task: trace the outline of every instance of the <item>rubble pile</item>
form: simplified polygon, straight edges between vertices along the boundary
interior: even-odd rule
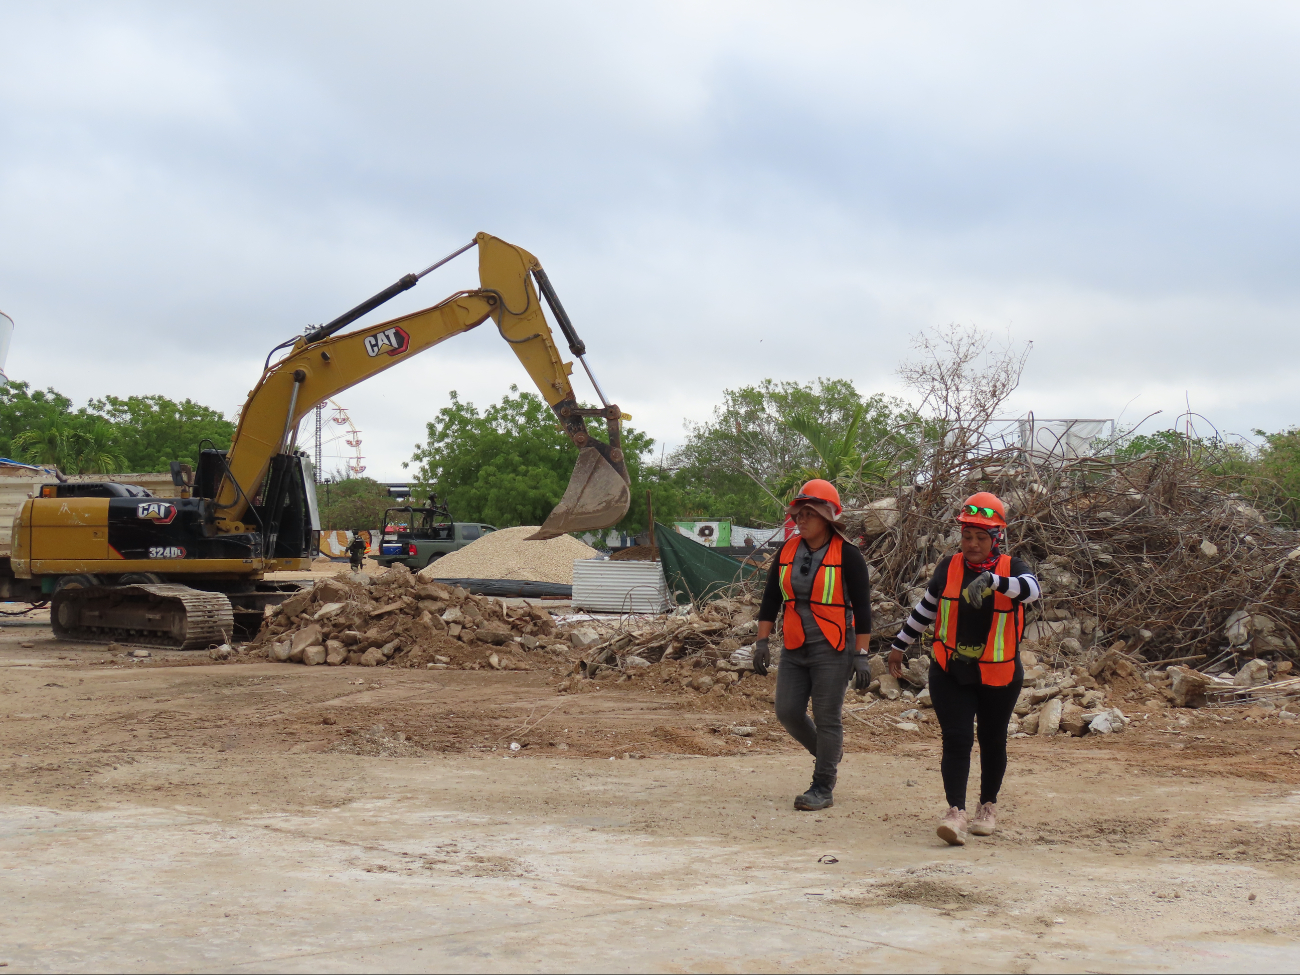
[[[964,498],[981,489],[995,492],[1007,503],[1010,518],[1006,551],[1025,560],[1037,572],[1044,598],[1030,610],[1025,638],[1030,647],[1062,653],[1079,664],[1083,653],[1123,641],[1128,652],[1150,661],[1200,656],[1207,667],[1234,672],[1246,658],[1297,658],[1300,641],[1300,533],[1277,526],[1277,517],[1230,490],[1238,485],[1181,458],[1164,455],[1119,462],[1090,457],[1037,465],[1019,451],[997,452],[965,460],[899,487],[873,486],[883,496],[845,514],[847,533],[857,540],[872,568],[877,636],[886,643],[930,580],[938,561],[958,548],[957,512]]]
[[[271,610],[245,653],[279,662],[336,665],[432,667],[460,666],[472,668],[529,669],[528,654],[566,655],[570,648],[549,612],[533,606],[507,606],[497,600],[433,581],[421,581],[399,562],[369,583],[341,576],[322,580]]]
[[[759,677],[753,673],[752,650],[757,633],[758,598],[753,593],[714,600],[694,610],[684,607],[677,613],[661,617],[630,619],[626,624],[602,630],[593,624],[579,624],[566,633],[573,648],[583,651],[572,676],[559,683],[559,693],[576,693],[597,685],[598,680],[646,680],[714,698],[746,698],[755,704],[772,704],[775,684],[774,674]],[[773,640],[773,657],[779,662],[778,640]]]

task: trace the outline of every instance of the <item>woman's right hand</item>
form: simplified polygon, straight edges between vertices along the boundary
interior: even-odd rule
[[[890,650],[888,658],[888,666],[889,672],[896,680],[902,677],[905,656],[904,652],[896,648]]]

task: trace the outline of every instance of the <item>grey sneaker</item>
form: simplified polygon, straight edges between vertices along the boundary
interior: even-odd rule
[[[995,803],[989,802],[980,805],[969,825],[969,832],[974,835],[981,836],[991,836],[995,829]]]
[[[794,803],[794,809],[804,811],[817,811],[833,806],[832,788],[814,781],[805,793],[795,798]]]
[[[950,845],[958,846],[965,845],[967,838],[967,815],[965,811],[953,806],[948,811],[937,829],[937,835]]]

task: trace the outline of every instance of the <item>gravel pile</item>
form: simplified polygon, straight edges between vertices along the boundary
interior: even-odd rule
[[[442,557],[418,573],[421,581],[440,579],[505,579],[567,584],[573,583],[573,564],[575,560],[592,558],[598,555],[595,549],[567,535],[543,541],[526,541],[526,537],[537,531],[537,526],[521,526],[491,532],[462,549]]]

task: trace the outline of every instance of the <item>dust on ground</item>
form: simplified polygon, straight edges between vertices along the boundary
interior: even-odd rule
[[[197,655],[157,651],[141,662],[108,656],[101,647],[56,643],[42,626],[0,627],[0,794],[8,868],[0,873],[0,957],[12,970],[195,967],[462,969],[466,968],[1015,970],[1296,969],[1300,926],[1293,909],[1300,891],[1300,728],[1240,709],[1135,711],[1124,734],[1014,738],[997,835],[951,850],[933,835],[941,800],[938,729],[927,719],[914,732],[894,727],[906,702],[852,704],[836,806],[818,814],[794,814],[790,799],[807,785],[812,761],[779,730],[764,694],[701,694],[676,680],[582,681],[583,693],[556,693],[572,674],[559,664],[526,671],[218,665]]]

